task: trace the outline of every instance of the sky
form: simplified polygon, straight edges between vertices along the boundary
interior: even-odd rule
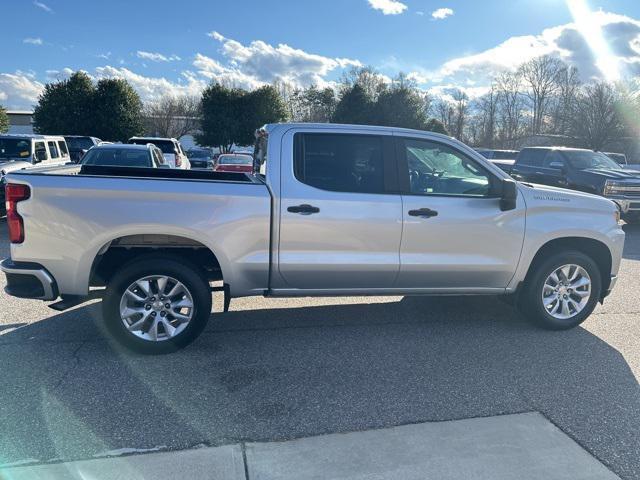
[[[346,70],[366,64],[390,79],[402,71],[422,89],[444,94],[456,86],[465,90],[472,98],[482,94],[496,74],[517,68],[524,61],[545,54],[556,55],[578,68],[583,80],[602,79],[614,81],[640,75],[640,0],[200,0],[163,1],[159,0],[0,0],[0,9],[5,19],[0,47],[0,104],[11,110],[31,110],[45,83],[66,78],[74,70],[85,70],[92,78],[117,77],[127,79],[146,101],[165,95],[197,94],[210,82],[219,81],[248,89],[281,80],[296,86],[334,86]]]

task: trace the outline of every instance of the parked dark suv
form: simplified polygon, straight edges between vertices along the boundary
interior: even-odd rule
[[[99,138],[87,136],[65,135],[64,137],[66,141],[68,146],[71,159],[73,162],[78,163],[81,159],[84,154],[88,150],[94,146],[100,144],[101,140]]]
[[[624,220],[630,223],[640,221],[640,172],[628,170],[623,170],[621,166],[603,153],[590,150],[559,147],[532,147],[522,149],[518,155],[510,174],[517,180],[577,190],[604,196],[619,204]]]

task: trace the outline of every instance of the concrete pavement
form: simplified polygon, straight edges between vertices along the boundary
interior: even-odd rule
[[[453,421],[408,425],[384,429],[313,437],[284,442],[255,443],[172,452],[158,453],[30,467],[13,468],[0,471],[0,478],[8,480],[97,480],[142,479],[167,480],[181,478],[196,480],[312,480],[329,479],[356,480],[421,480],[431,478],[441,480],[539,480],[611,480],[619,478],[541,415],[536,413],[521,414]]]
[[[252,298],[233,300],[230,312],[222,315],[220,298],[205,333],[189,348],[165,357],[145,357],[126,353],[110,342],[103,331],[98,305],[88,305],[61,313],[49,310],[44,302],[19,300],[0,293],[0,465],[28,461],[41,463],[80,460],[124,449],[186,450],[194,447],[282,441],[311,436],[393,427],[399,425],[538,411],[618,475],[632,480],[640,477],[640,297],[640,227],[629,228],[620,281],[614,293],[583,326],[567,332],[546,332],[530,326],[510,307],[494,298],[446,298],[392,297],[264,299]],[[9,253],[5,243],[0,242],[0,257]],[[5,223],[0,220],[0,237],[6,235]]]

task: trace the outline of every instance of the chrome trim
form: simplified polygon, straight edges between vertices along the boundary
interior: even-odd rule
[[[55,300],[57,297],[54,292],[54,281],[52,277],[44,268],[40,269],[12,268],[7,265],[9,259],[6,259],[0,263],[0,269],[4,274],[33,275],[39,280],[43,288],[44,295],[40,297],[34,297],[32,298],[43,300]]]

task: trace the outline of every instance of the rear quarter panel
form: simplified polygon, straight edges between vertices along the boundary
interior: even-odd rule
[[[38,175],[20,174],[11,176],[10,182],[30,184],[32,192],[30,199],[19,204],[18,209],[25,222],[25,242],[19,245],[11,245],[12,260],[38,262],[45,266],[55,278],[61,293],[80,295],[87,294],[91,266],[99,251],[115,239],[123,236],[142,234],[161,234],[181,236],[200,242],[215,254],[221,266],[225,282],[230,284],[234,297],[260,292],[267,287],[269,263],[270,197],[265,185],[224,182],[58,175]]]

